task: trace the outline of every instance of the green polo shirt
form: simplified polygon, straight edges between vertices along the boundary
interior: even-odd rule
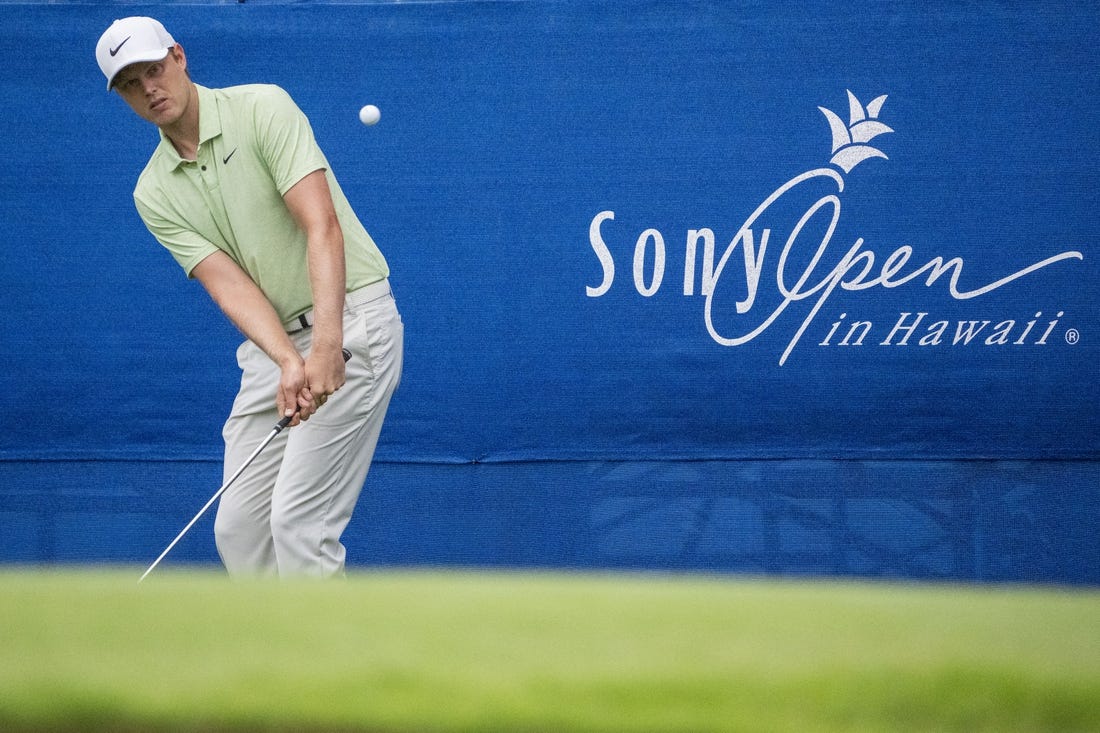
[[[314,137],[308,120],[285,91],[273,85],[249,85],[219,89],[199,87],[200,143],[195,161],[184,161],[162,132],[160,142],[138,180],[134,193],[135,205],[149,231],[169,251],[190,278],[195,265],[219,249],[227,253],[256,282],[285,322],[312,308],[312,292],[308,276],[306,239],[281,197],[305,175],[324,169],[344,238],[348,293],[389,276],[385,259],[349,205]]]

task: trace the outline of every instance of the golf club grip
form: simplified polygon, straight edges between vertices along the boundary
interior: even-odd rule
[[[280,431],[289,425],[289,423],[294,419],[294,415],[290,415],[282,418],[276,425],[276,430]],[[345,363],[349,361],[352,355],[349,349],[343,348],[342,353]],[[295,416],[297,414],[297,410],[295,410]]]

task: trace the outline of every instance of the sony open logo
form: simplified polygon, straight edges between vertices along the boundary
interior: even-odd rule
[[[841,216],[845,177],[868,158],[888,158],[871,140],[895,131],[879,119],[886,98],[884,94],[865,106],[849,91],[849,122],[820,106],[832,132],[831,166],[802,172],[774,190],[746,219],[720,253],[715,232],[710,228],[688,229],[685,241],[684,296],[695,296],[696,281],[705,300],[704,319],[708,333],[719,345],[734,346],[746,344],[773,326],[792,330],[778,363],[782,366],[837,290],[856,292],[919,286],[944,288],[954,300],[965,301],[980,297],[1061,260],[1084,259],[1078,251],[1061,252],[990,282],[973,285],[964,275],[963,257],[923,256],[907,244],[883,255],[871,249],[861,237],[849,244],[833,241]],[[946,320],[919,309],[910,309],[882,324],[840,313],[820,333],[819,347],[868,345],[914,347],[975,345],[990,346],[1046,344],[1063,313],[1044,317],[1042,312],[1018,314],[1011,318]],[[651,227],[636,236],[633,258],[633,286],[639,295],[650,298],[664,284],[667,245],[663,233]],[[613,228],[614,211],[604,210],[590,220],[589,242],[604,272],[600,285],[585,287],[588,297],[603,297],[615,283],[616,267],[607,238],[622,238]],[[1079,336],[1073,328],[1065,332],[1066,341],[1074,344]]]

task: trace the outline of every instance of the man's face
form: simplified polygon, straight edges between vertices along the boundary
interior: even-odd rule
[[[115,88],[122,97],[140,117],[160,127],[173,124],[179,120],[189,104],[192,91],[190,81],[186,73],[186,59],[182,47],[177,44],[162,61],[134,63],[121,70],[115,78]]]

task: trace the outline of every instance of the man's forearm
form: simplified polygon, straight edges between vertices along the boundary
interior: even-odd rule
[[[197,265],[192,273],[202,284],[216,304],[243,334],[257,345],[275,362],[283,367],[296,360],[300,363],[301,358],[286,332],[274,308],[264,294],[246,273],[224,253],[218,252],[209,256]]]
[[[314,304],[313,351],[324,350],[331,359],[340,353],[343,339],[343,313],[346,284],[346,269],[343,234],[334,207],[324,170],[317,170],[304,177],[283,196],[287,206],[298,225],[306,235],[308,273]]]
[[[310,283],[314,302],[313,347],[339,351],[343,344],[343,314],[345,301],[346,275],[343,238],[337,222],[334,226],[310,235],[307,254]]]

